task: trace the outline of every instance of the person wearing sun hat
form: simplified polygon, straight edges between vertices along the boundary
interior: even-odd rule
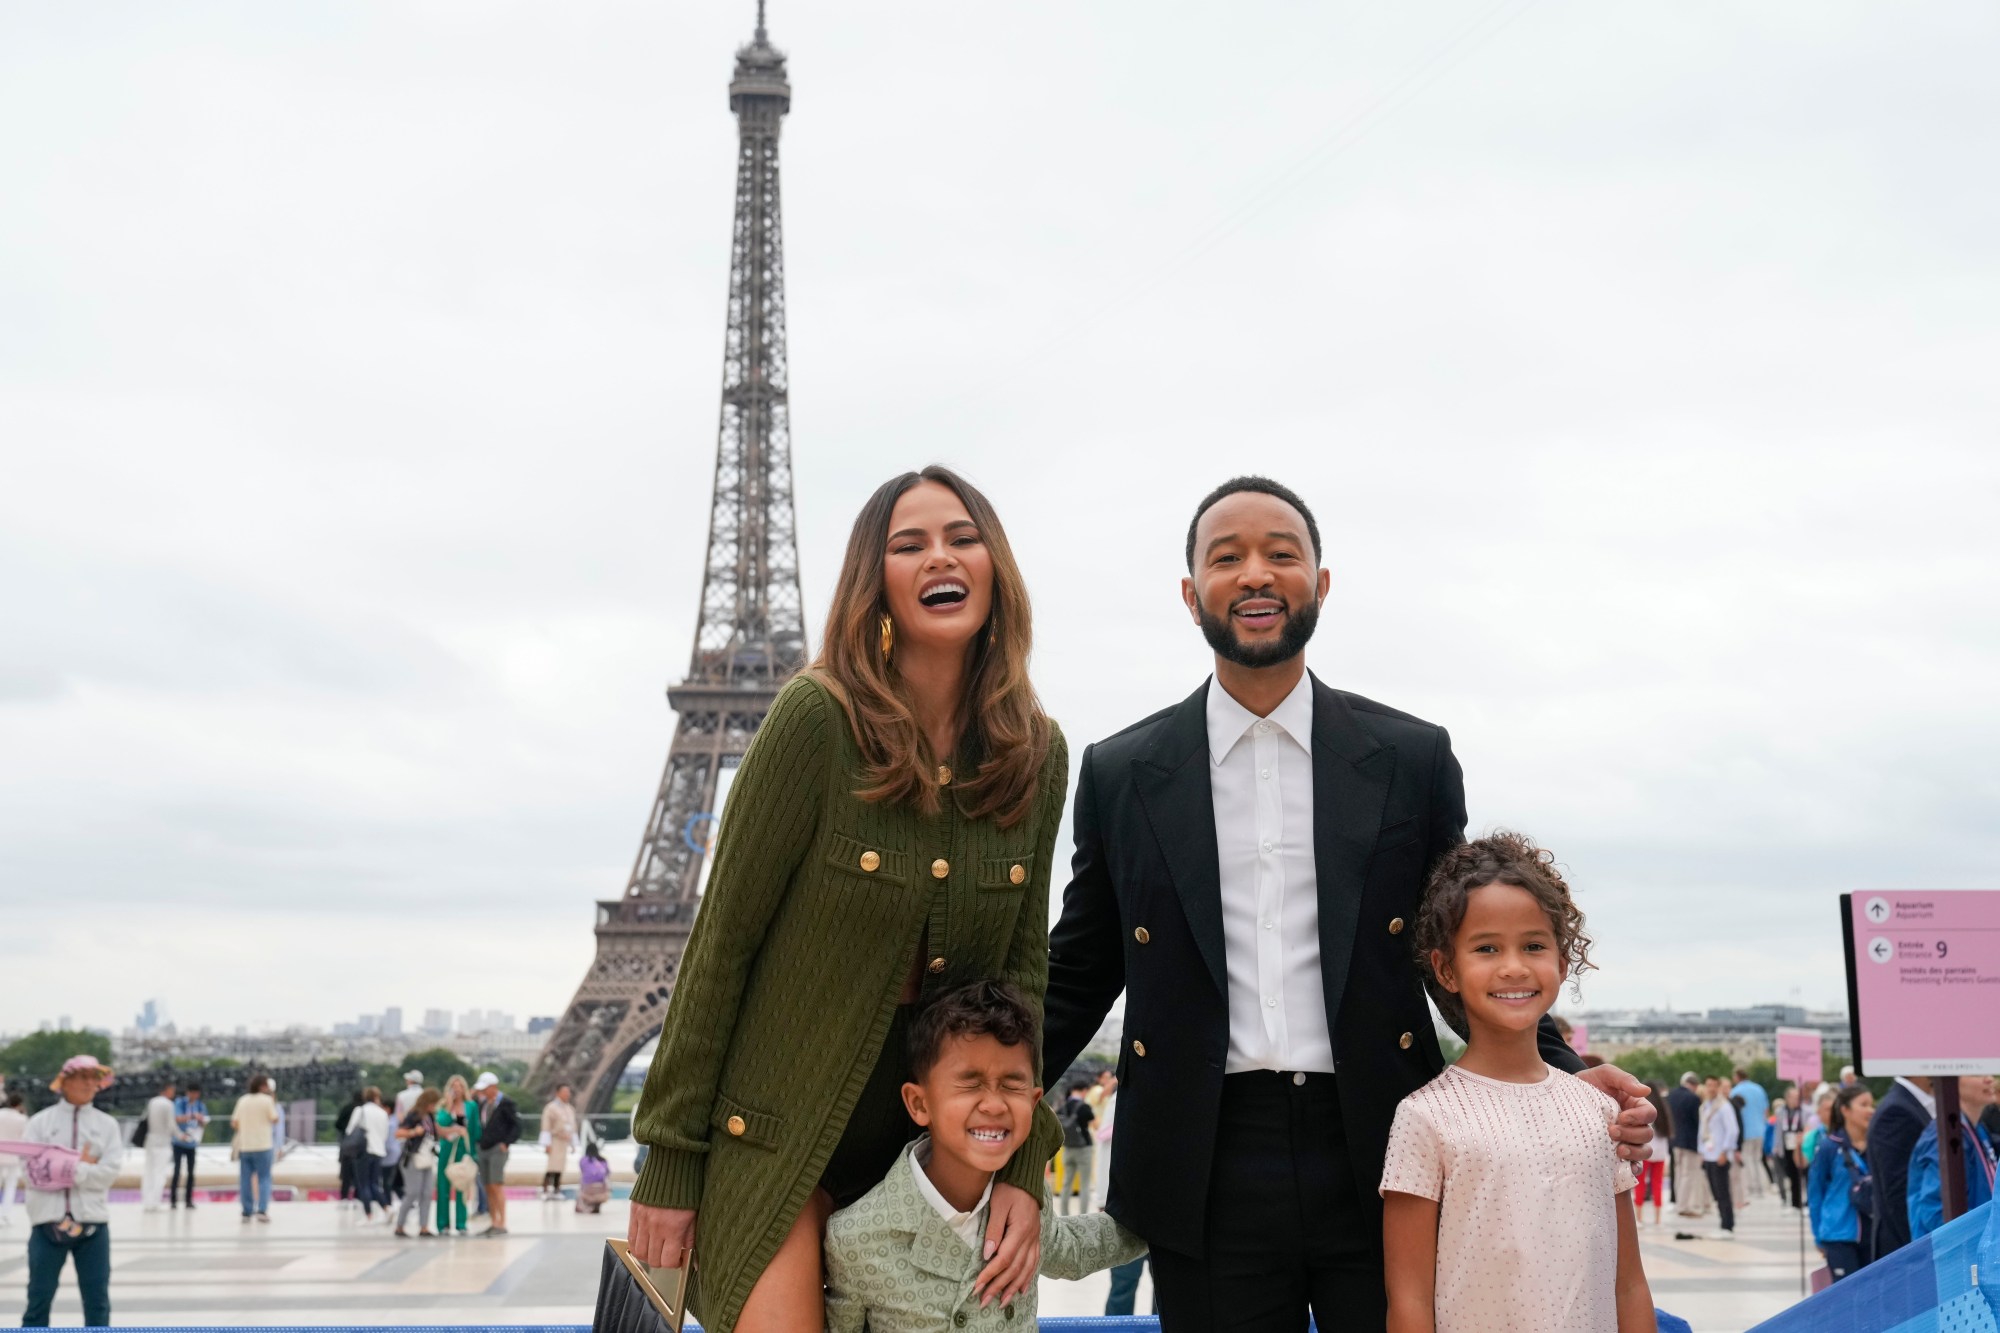
[[[112,1079],[112,1070],[92,1055],[77,1055],[66,1062],[50,1086],[62,1099],[29,1119],[24,1141],[78,1154],[65,1187],[29,1189],[28,1289],[22,1327],[46,1327],[65,1263],[74,1259],[86,1327],[110,1325],[109,1278],[111,1262],[107,1193],[116,1178],[124,1150],[122,1133],[114,1117],[92,1106],[93,1097]]]

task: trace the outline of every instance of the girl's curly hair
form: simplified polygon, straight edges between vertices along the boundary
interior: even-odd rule
[[[1520,834],[1501,829],[1483,838],[1463,843],[1444,854],[1427,882],[1415,925],[1413,944],[1431,997],[1450,1027],[1462,1038],[1469,1035],[1460,996],[1446,989],[1432,967],[1431,956],[1434,949],[1449,960],[1472,890],[1495,883],[1517,886],[1532,894],[1549,918],[1566,978],[1573,978],[1594,967],[1587,954],[1592,941],[1583,931],[1584,917],[1571,898],[1569,887],[1554,863],[1553,854]]]

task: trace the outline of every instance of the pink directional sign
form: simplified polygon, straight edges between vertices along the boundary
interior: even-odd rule
[[[1822,1035],[1818,1030],[1781,1027],[1776,1030],[1776,1064],[1778,1080],[1796,1083],[1808,1097],[1823,1076]]]
[[[1850,989],[1858,1066],[1867,1076],[1976,1074],[2000,1067],[2000,1025],[1991,1021],[2000,1008],[2000,890],[1922,892],[1874,891],[1843,895]]]

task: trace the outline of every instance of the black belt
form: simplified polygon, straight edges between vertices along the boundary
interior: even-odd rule
[[[1250,1070],[1224,1076],[1224,1091],[1257,1092],[1275,1092],[1309,1088],[1324,1090],[1333,1087],[1338,1076],[1334,1073],[1314,1071]]]

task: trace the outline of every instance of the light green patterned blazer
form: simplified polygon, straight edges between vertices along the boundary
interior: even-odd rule
[[[827,1333],[955,1333],[959,1330],[1033,1330],[1036,1326],[1036,1298],[1034,1286],[1009,1305],[981,1308],[971,1291],[982,1265],[980,1255],[958,1236],[919,1191],[910,1162],[912,1147],[907,1147],[881,1183],[860,1200],[830,1217],[826,1239]],[[1060,1217],[1043,1207],[1041,1274],[1071,1280],[1136,1259],[1146,1253],[1146,1244],[1105,1213]]]

